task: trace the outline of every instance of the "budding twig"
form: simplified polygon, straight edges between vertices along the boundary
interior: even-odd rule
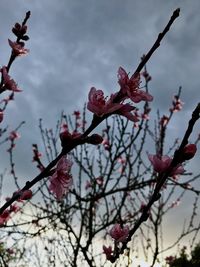
[[[157,180],[158,181],[155,187],[153,194],[148,203],[144,208],[142,213],[140,217],[136,222],[133,228],[130,230],[129,235],[125,243],[123,243],[122,247],[119,252],[118,250],[112,257],[111,255],[109,260],[113,263],[119,258],[120,254],[123,254],[124,250],[127,249],[127,245],[130,240],[131,242],[131,239],[134,234],[143,222],[147,220],[149,216],[150,209],[155,202],[159,199],[160,195],[160,191],[163,186],[165,183],[174,167],[176,167],[180,162],[180,158],[182,154],[183,149],[188,143],[188,141],[189,137],[193,130],[193,128],[195,124],[200,117],[200,104],[199,102],[197,106],[195,109],[192,114],[192,118],[190,120],[188,124],[188,127],[183,138],[180,146],[178,150],[175,151],[174,156],[170,165],[168,169],[165,173],[160,175]]]
[[[57,163],[62,156],[68,153],[78,145],[83,143],[81,142],[76,142],[67,147],[64,147],[60,154],[37,176],[31,181],[28,181],[24,187],[23,186],[22,191],[30,189],[31,187],[44,178],[49,176],[51,170]],[[159,34],[157,39],[156,41],[145,57],[144,56],[141,62],[138,66],[135,72],[136,73],[140,72],[150,58],[153,53],[160,45],[160,43],[163,38],[170,28],[175,19],[179,16],[180,9],[176,9],[170,19],[168,23],[164,29],[162,33]],[[94,116],[91,124],[87,130],[83,133],[82,137],[84,138],[90,133],[105,119],[109,116],[108,114],[101,117],[98,117]],[[15,201],[19,198],[19,194],[14,194],[10,199],[10,200],[5,203],[0,209],[0,216],[6,208],[7,208]],[[28,19],[30,15],[30,12],[27,12],[23,24],[25,24]],[[140,222],[144,221],[144,216],[146,216],[145,212],[141,217],[142,217],[142,221]],[[9,60],[8,66],[10,67],[11,63],[12,63],[12,59]],[[116,102],[117,100],[117,96],[115,100]]]

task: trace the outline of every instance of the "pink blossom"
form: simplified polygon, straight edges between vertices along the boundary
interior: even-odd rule
[[[68,157],[64,156],[58,161],[56,169],[54,173],[50,178],[50,181],[49,190],[52,191],[58,200],[61,200],[64,195],[68,192],[70,187],[72,184],[72,176],[70,173],[71,168],[72,164],[72,161],[66,158]]]
[[[110,231],[110,236],[117,242],[125,242],[127,240],[129,233],[129,228],[130,227],[126,226],[122,228],[120,225],[121,224],[115,224],[111,230]]]
[[[167,171],[170,166],[171,163],[173,159],[168,156],[163,156],[159,157],[158,155],[154,155],[148,154],[148,157],[153,166],[155,172],[162,173]],[[181,174],[185,173],[184,172],[184,170],[181,164],[180,164],[173,168],[173,169],[169,175],[171,176]]]
[[[153,99],[153,97],[148,93],[144,91],[139,89],[140,81],[140,73],[134,74],[129,79],[128,75],[125,70],[121,67],[120,67],[118,71],[118,78],[119,78],[118,82],[120,85],[122,93],[127,97],[129,97],[133,102],[137,103],[141,101],[152,101]]]
[[[138,122],[139,120],[137,116],[130,112],[136,108],[134,107],[129,104],[125,104],[119,109],[118,109],[116,113],[125,117],[130,120],[134,122]]]
[[[97,90],[96,88],[92,87],[90,90],[89,95],[88,97],[89,101],[87,105],[88,110],[100,117],[106,114],[112,113],[116,111],[122,107],[124,105],[117,103],[115,103],[113,102],[115,95],[111,95],[109,100],[106,100],[106,99],[102,90]]]
[[[107,247],[104,245],[103,246],[103,251],[106,256],[107,261],[108,260],[112,257],[113,253],[112,247],[111,246]]]
[[[26,190],[19,192],[21,193],[20,198],[20,200],[27,200],[32,198],[32,194],[33,195],[31,190]]]
[[[8,38],[8,42],[13,51],[13,54],[16,56],[20,56],[25,55],[29,53],[29,49],[27,49],[23,47],[23,42],[22,44],[15,42],[13,42],[9,39]]]
[[[4,224],[9,220],[10,216],[10,211],[7,210],[3,211],[3,212],[0,216],[0,226]]]
[[[22,90],[18,88],[18,87],[15,81],[12,79],[11,78],[8,74],[7,69],[4,65],[1,70],[3,78],[4,88],[8,90],[10,90],[14,92],[21,92]]]

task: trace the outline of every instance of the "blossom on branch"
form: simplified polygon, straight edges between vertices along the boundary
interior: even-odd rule
[[[168,171],[169,168],[172,161],[172,160],[173,159],[168,156],[161,156],[148,154],[148,157],[150,161],[153,166],[154,170],[155,171],[159,173],[163,173]],[[178,175],[179,174],[183,174],[185,170],[181,164],[178,164],[177,166],[173,168],[169,175],[170,176]]]
[[[113,251],[111,246],[107,247],[104,245],[103,246],[103,251],[106,256],[107,261],[108,260],[112,258],[111,257],[113,256]]]
[[[22,90],[18,88],[18,87],[15,81],[12,79],[11,78],[8,73],[7,70],[6,66],[3,66],[1,70],[2,73],[4,86],[3,87],[6,91],[6,89],[9,90],[10,90],[14,92],[21,92]]]
[[[138,103],[141,101],[151,101],[153,100],[153,96],[152,96],[148,93],[144,91],[139,89],[140,81],[140,73],[134,74],[129,79],[128,75],[125,70],[121,67],[120,67],[118,71],[118,78],[119,78],[118,82],[121,88],[121,92],[125,95],[126,98],[130,98],[133,102]]]
[[[0,216],[0,226],[4,225],[9,219],[10,217],[10,211],[8,210],[7,210],[3,211],[3,212]]]
[[[89,101],[87,105],[88,110],[100,117],[106,114],[112,113],[119,109],[123,106],[123,104],[115,103],[113,102],[115,95],[112,94],[109,99],[107,101],[102,90],[97,90],[96,88],[92,87],[90,90],[88,97]]]
[[[115,224],[111,230],[110,231],[110,236],[117,242],[125,242],[127,239],[129,235],[129,228],[128,226],[122,227],[121,228],[120,224]]]
[[[130,112],[133,110],[135,110],[135,107],[134,107],[129,104],[124,104],[116,113],[125,117],[130,120],[134,122],[138,122],[139,121],[138,116]]]
[[[59,200],[61,200],[64,195],[68,192],[70,187],[72,184],[72,176],[70,173],[72,164],[73,164],[71,160],[70,160],[66,158],[68,157],[64,156],[58,161],[56,169],[54,173],[50,178],[50,182],[49,189],[56,197]]]

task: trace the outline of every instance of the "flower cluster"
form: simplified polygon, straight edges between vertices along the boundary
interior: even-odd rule
[[[184,169],[181,163],[194,157],[195,153],[196,153],[197,149],[195,144],[190,144],[185,146],[180,157],[179,158],[180,163],[176,166],[172,168],[171,172],[169,174],[171,177],[176,175],[183,174],[184,173]],[[148,154],[148,157],[150,161],[153,166],[155,172],[162,173],[167,172],[170,167],[172,160],[172,158],[166,155],[164,156],[154,155]]]
[[[99,90],[93,87],[90,90],[88,98],[88,102],[87,106],[88,110],[92,112],[96,115],[100,117],[109,114],[117,114],[121,115],[134,122],[138,122],[138,116],[137,116],[131,112],[137,108],[129,104],[123,104],[124,100],[129,99],[135,103],[139,103],[141,101],[152,101],[153,97],[148,93],[144,91],[139,89],[140,81],[140,74],[133,74],[130,79],[124,68],[120,67],[118,71],[118,78],[119,78],[118,82],[120,86],[120,90],[118,93],[112,94],[109,99],[105,98],[103,91],[99,89]],[[116,100],[120,93],[121,94],[120,99],[116,101]]]
[[[173,159],[168,156],[163,156],[153,155],[149,154],[148,157],[150,161],[153,166],[155,172],[162,173],[166,172],[169,168],[171,164],[172,160]],[[170,176],[178,175],[179,174],[183,174],[184,172],[184,170],[181,164],[179,164],[179,165],[173,168],[169,175]]]
[[[130,79],[128,76],[128,75],[125,70],[121,67],[120,67],[118,71],[118,76],[119,80],[118,81],[120,85],[122,93],[123,93],[126,98],[130,98],[134,103],[137,103],[141,101],[152,101],[153,99],[153,97],[148,93],[144,91],[139,89],[140,81],[140,74],[138,73],[132,75]]]
[[[110,231],[110,235],[117,243],[122,242],[122,243],[126,241],[128,237],[129,233],[129,227],[127,226],[121,227],[121,225],[119,224],[115,224]]]

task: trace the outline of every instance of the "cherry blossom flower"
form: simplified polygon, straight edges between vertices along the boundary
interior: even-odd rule
[[[23,47],[23,43],[21,44],[16,42],[12,42],[9,38],[8,41],[8,42],[10,46],[12,49],[14,55],[16,56],[20,56],[25,55],[29,53],[29,49],[27,49]]]
[[[125,242],[127,240],[129,233],[129,228],[130,227],[126,226],[122,228],[120,225],[121,224],[115,224],[111,230],[110,231],[110,236],[117,242]]]
[[[123,104],[115,103],[113,102],[115,95],[111,94],[110,99],[106,101],[106,99],[102,90],[97,90],[96,88],[92,87],[90,90],[89,95],[88,97],[89,101],[87,105],[88,110],[100,117],[106,114],[113,113],[119,109],[123,106]]]
[[[4,88],[8,90],[10,90],[14,92],[21,92],[22,90],[18,88],[18,87],[15,81],[12,79],[11,78],[8,74],[7,69],[4,65],[1,70],[3,78]]]
[[[10,211],[8,210],[7,210],[3,211],[3,212],[0,216],[0,226],[4,225],[9,219],[10,217]]]
[[[66,158],[68,157],[64,156],[58,161],[56,169],[54,173],[50,178],[50,182],[49,189],[55,195],[58,200],[61,200],[64,195],[68,192],[70,187],[72,184],[72,176],[70,173],[71,168],[72,164],[72,161]]]
[[[137,103],[141,101],[152,101],[153,99],[153,97],[148,93],[144,91],[139,89],[140,81],[140,74],[133,74],[130,79],[128,76],[128,75],[125,70],[121,67],[120,67],[118,71],[118,79],[119,77],[118,83],[119,83],[121,88],[121,92],[125,95],[126,98],[130,98],[133,102]]]
[[[117,114],[121,115],[134,122],[138,122],[139,120],[137,116],[130,112],[136,108],[134,107],[129,104],[124,104],[121,108],[116,111]]]
[[[171,163],[173,159],[168,156],[163,156],[159,157],[158,155],[154,155],[148,154],[148,157],[153,166],[155,172],[162,173],[167,171],[170,166]],[[173,168],[173,169],[169,175],[171,176],[181,174],[185,173],[184,172],[184,170],[181,164],[180,164]]]
[[[103,251],[106,256],[106,259],[109,260],[113,254],[113,251],[111,246],[107,247],[104,245],[103,246]]]

